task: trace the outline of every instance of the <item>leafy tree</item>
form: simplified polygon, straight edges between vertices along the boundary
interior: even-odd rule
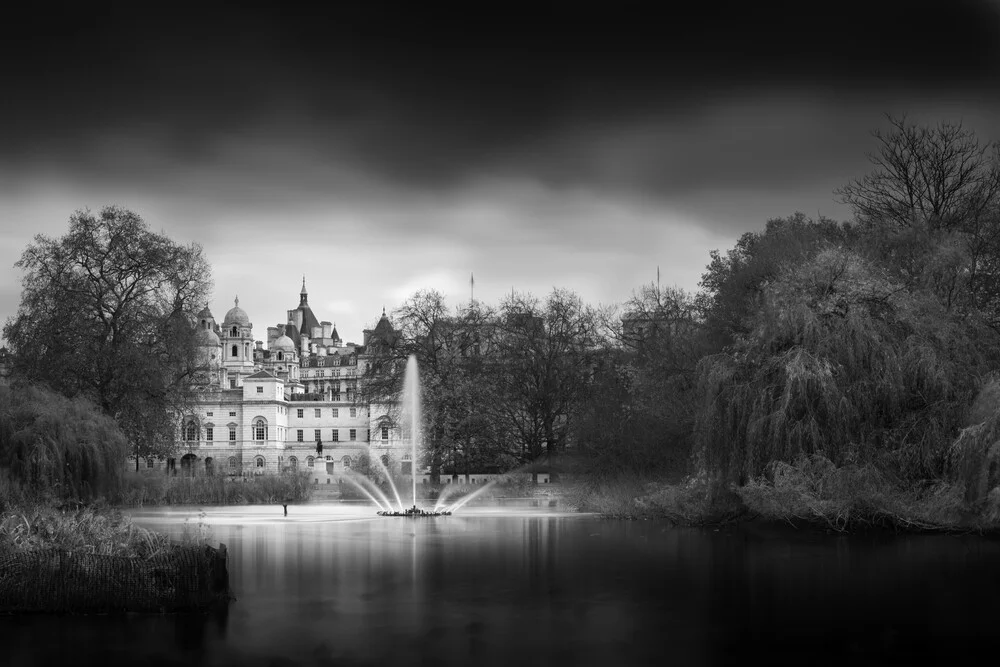
[[[705,327],[693,296],[677,288],[664,288],[654,284],[644,286],[625,304],[624,315],[612,310],[605,325],[619,345],[608,350],[596,366],[593,390],[576,424],[577,438],[588,469],[593,474],[606,475],[648,473],[678,475],[686,469],[691,447],[697,397],[696,386],[698,361],[712,349],[705,337]]]
[[[853,226],[841,224],[827,218],[811,219],[800,212],[789,217],[768,220],[763,231],[744,233],[733,248],[723,255],[716,251],[710,253],[711,261],[702,277],[697,303],[705,319],[707,338],[718,350],[751,330],[753,315],[766,285],[785,268],[813,256],[819,249],[833,245],[851,245],[857,237],[857,231]]]
[[[20,385],[14,387],[0,386],[0,465],[32,490],[75,499],[90,499],[96,495],[112,493],[118,489],[122,478],[124,460],[128,453],[126,438],[115,422],[84,397],[69,399],[41,387]]]
[[[874,460],[906,479],[940,475],[945,445],[954,437],[977,387],[977,374],[990,366],[989,351],[997,348],[989,330],[947,312],[928,291],[912,291],[890,278],[878,264],[852,250],[831,248],[796,266],[788,267],[764,288],[760,305],[753,314],[751,331],[725,352],[703,359],[698,373],[703,399],[696,430],[705,466],[737,482],[761,474],[772,460],[790,461],[801,454],[822,453],[837,464]]]
[[[14,373],[29,381],[43,383],[68,396],[86,396],[114,419],[131,443],[137,466],[139,457],[167,455],[172,450],[177,413],[184,411],[190,400],[190,388],[202,362],[197,353],[193,315],[207,301],[212,275],[198,244],[184,246],[150,230],[136,213],[111,205],[95,215],[83,210],[71,215],[68,234],[55,239],[39,234],[25,250],[17,266],[24,271],[22,298],[17,315],[8,321],[3,331],[12,351]]]

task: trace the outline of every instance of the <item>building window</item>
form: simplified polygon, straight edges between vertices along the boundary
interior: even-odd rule
[[[302,429],[298,429],[297,432],[297,441],[299,442],[303,442],[304,440],[304,432]]]
[[[234,417],[236,416],[236,412],[234,411],[230,411],[229,414],[230,417]]]
[[[357,430],[355,429],[350,429],[349,434],[349,438],[351,441],[355,441],[356,439],[357,434]]]
[[[229,457],[228,462],[228,466],[230,470],[235,470],[237,466],[237,459],[234,457]]]
[[[146,467],[150,469],[154,467],[154,462],[153,458],[147,458],[146,463]]]
[[[238,345],[233,345],[231,349],[231,357],[237,357],[238,355]]]
[[[318,361],[318,366],[322,367],[323,366],[325,365],[325,359],[320,358]],[[325,373],[325,372],[326,371],[322,372]]]
[[[311,468],[314,467],[315,461],[314,457],[312,456],[308,456],[307,459],[307,467]]]
[[[213,441],[214,439],[214,428],[210,426],[206,428],[206,441]]]
[[[339,389],[334,389],[332,396],[332,400],[335,401],[340,401],[340,394]]]
[[[237,380],[234,376],[229,378],[230,389],[236,389],[237,387]]]
[[[184,439],[188,441],[196,441],[198,438],[198,427],[195,421],[188,421],[185,426]]]
[[[383,440],[388,440],[389,436],[389,428],[384,426],[381,429],[381,435]]]
[[[323,370],[319,372],[319,376],[322,377],[326,377],[326,375],[325,370]]]
[[[297,409],[297,418],[301,419],[302,418],[304,417],[304,409]]]
[[[298,461],[295,456],[290,456],[288,462],[289,467],[292,472],[297,471]]]
[[[214,413],[212,411],[208,411],[207,413],[206,411],[206,416],[210,417],[214,416]]]
[[[344,456],[342,459],[342,463],[345,469],[346,468],[351,468],[352,466],[352,461],[350,456]]]
[[[317,408],[315,409],[314,410],[314,417],[318,419],[319,418],[321,418],[321,409]]]
[[[356,408],[350,408],[350,417],[352,417],[353,418],[357,416],[357,412]]]
[[[334,418],[338,418],[339,416],[339,412],[338,408],[333,408],[332,411],[332,417]]]
[[[337,429],[333,429],[332,432],[332,441],[334,442],[338,442],[339,440],[339,430]]]
[[[253,427],[254,439],[257,440],[262,441],[267,439],[267,426],[266,422],[263,418],[259,418],[254,421]]]
[[[263,386],[257,386],[256,389],[256,393],[262,394],[264,390]]]
[[[233,442],[236,441],[236,427],[231,425],[230,427],[229,425],[229,440]]]
[[[255,459],[255,466],[258,468],[264,468],[265,466],[265,461],[264,457],[258,455]]]
[[[207,457],[205,460],[205,471],[208,476],[214,476],[214,461],[212,457]]]
[[[314,439],[317,443],[321,441],[321,430],[319,429],[315,429],[314,432]]]

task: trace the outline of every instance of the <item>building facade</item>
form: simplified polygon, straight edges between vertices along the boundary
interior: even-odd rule
[[[267,344],[254,340],[253,326],[238,299],[219,324],[207,307],[197,314],[199,352],[205,370],[196,384],[195,400],[187,414],[178,415],[176,456],[165,460],[150,458],[139,461],[139,469],[170,474],[248,476],[306,470],[317,484],[329,483],[347,472],[364,452],[395,465],[395,472],[411,473],[410,455],[382,406],[372,406],[360,400],[359,384],[363,379],[370,351],[391,342],[396,334],[384,311],[375,329],[365,331],[364,345],[341,341],[334,324],[318,320],[310,308],[304,279],[297,308],[288,310],[285,323],[267,328]]]

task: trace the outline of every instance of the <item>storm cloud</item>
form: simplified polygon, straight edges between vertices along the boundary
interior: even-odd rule
[[[320,317],[336,320],[345,336],[358,339],[362,326],[418,285],[466,294],[469,272],[476,271],[477,296],[494,299],[512,287],[542,292],[556,285],[577,288],[588,301],[620,301],[661,267],[666,280],[694,290],[710,249],[730,245],[740,233],[797,210],[844,218],[850,213],[833,199],[833,189],[865,171],[871,130],[884,122],[883,113],[908,114],[917,121],[962,120],[986,140],[1000,136],[995,82],[1000,74],[1000,15],[994,2],[850,2],[829,3],[701,3],[654,15],[629,2],[589,7],[564,2],[504,11],[475,8],[342,8],[336,3],[311,12],[269,5],[237,10],[129,5],[80,6],[42,15],[13,15],[1,46],[6,102],[0,106],[0,191],[5,243],[0,264],[10,268],[33,231],[60,234],[73,209],[116,202],[132,207],[176,238],[201,242],[215,265],[219,315],[238,290],[257,327],[276,323],[295,302],[301,273],[311,277],[310,298],[327,300]],[[0,291],[0,314],[16,309],[16,290]]]

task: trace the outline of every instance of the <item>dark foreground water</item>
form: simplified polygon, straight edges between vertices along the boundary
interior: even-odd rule
[[[353,506],[292,506],[287,520],[279,507],[209,509],[206,519],[216,540],[229,545],[231,580],[238,599],[226,613],[172,616],[0,617],[0,664],[5,665],[409,665],[722,665],[743,663],[811,665],[942,664],[995,653],[1000,630],[1000,543],[973,537],[907,536],[838,536],[750,526],[725,530],[678,529],[654,522],[619,522],[537,508],[474,509],[451,517],[415,519],[373,517],[370,509]],[[136,512],[137,523],[178,535],[187,516],[198,522],[197,509]]]

